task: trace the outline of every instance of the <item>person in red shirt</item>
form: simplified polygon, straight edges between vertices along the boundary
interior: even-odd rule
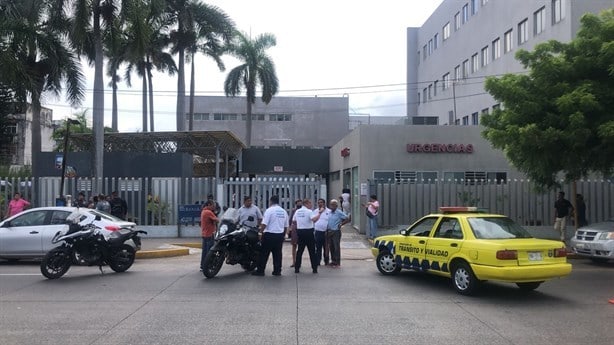
[[[205,257],[207,253],[214,243],[214,234],[217,228],[217,224],[219,221],[214,212],[215,208],[215,203],[210,200],[205,202],[201,212],[201,222],[202,246],[201,262],[200,267],[202,272],[204,269],[204,265]]]
[[[7,218],[17,214],[21,212],[25,209],[30,206],[30,203],[24,199],[21,198],[21,194],[18,192],[16,192],[13,199],[9,202],[7,210]]]

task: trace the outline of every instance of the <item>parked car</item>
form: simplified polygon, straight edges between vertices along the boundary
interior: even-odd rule
[[[12,259],[35,258],[44,256],[47,252],[59,244],[52,244],[51,240],[58,231],[68,231],[68,219],[77,216],[81,225],[92,223],[101,229],[106,234],[125,228],[135,229],[136,224],[132,222],[127,222],[100,211],[86,208],[66,207],[42,207],[29,209],[0,222],[0,258]],[[77,214],[71,217],[73,213]]]
[[[535,290],[543,281],[566,276],[571,272],[572,267],[566,260],[566,249],[563,242],[533,238],[526,230],[509,218],[502,215],[484,213],[473,207],[442,207],[439,213],[425,216],[405,230],[401,230],[399,235],[382,236],[375,239],[371,252],[375,256],[377,269],[384,275],[396,274],[403,268],[416,270],[451,278],[455,289],[461,294],[468,295],[475,293],[481,283],[489,280],[512,283],[524,290]]]
[[[593,224],[578,229],[570,242],[573,252],[580,256],[589,258],[595,262],[605,262],[614,259],[614,218],[607,221]]]

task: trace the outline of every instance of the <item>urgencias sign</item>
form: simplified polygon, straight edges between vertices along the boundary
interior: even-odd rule
[[[474,148],[472,144],[407,144],[407,152],[412,153],[465,153],[469,154],[474,152]]]

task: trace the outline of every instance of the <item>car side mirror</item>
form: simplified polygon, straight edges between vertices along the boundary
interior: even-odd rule
[[[407,229],[403,229],[399,231],[400,235],[407,236],[408,234],[408,233]]]

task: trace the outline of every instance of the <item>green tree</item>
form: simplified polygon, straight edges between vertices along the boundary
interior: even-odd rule
[[[586,14],[581,19],[581,25],[576,38],[568,43],[551,41],[537,45],[532,52],[519,50],[515,56],[529,72],[525,74],[508,74],[499,78],[491,77],[486,80],[485,88],[504,107],[483,118],[482,123],[486,128],[482,135],[496,147],[503,150],[513,165],[526,174],[539,186],[550,187],[558,185],[557,178],[561,173],[567,181],[574,181],[596,172],[608,175],[612,173],[614,165],[614,90],[614,10],[610,9],[598,15]]]
[[[84,80],[79,60],[73,51],[69,49],[64,39],[65,35],[65,22],[60,18],[53,18],[58,11],[57,3],[53,1],[25,0],[10,1],[12,9],[2,21],[2,40],[14,56],[15,70],[19,71],[19,83],[30,97],[32,110],[32,164],[38,164],[41,150],[41,98],[45,92],[49,92],[57,96],[62,92],[62,86],[66,84],[66,92],[68,100],[74,105],[80,104],[84,96]],[[11,80],[9,85],[17,84],[17,80]]]
[[[201,2],[197,0],[167,0],[167,12],[172,16],[175,27],[171,32],[171,37],[173,44],[172,52],[178,54],[177,70],[178,76],[176,121],[177,131],[185,131],[185,53],[190,50],[195,51],[200,41],[205,40],[211,41],[221,37],[225,40],[230,40],[234,31],[234,24],[224,12],[218,8]]]
[[[274,35],[268,33],[262,34],[253,39],[242,33],[237,33],[234,40],[227,48],[228,53],[244,63],[232,69],[225,80],[224,89],[226,95],[234,97],[241,93],[243,87],[246,91],[247,110],[246,121],[246,146],[251,147],[252,117],[252,106],[256,100],[256,88],[259,84],[262,91],[261,99],[267,105],[272,99],[272,98],[278,91],[279,84],[273,61],[265,50],[276,45],[276,40]]]

